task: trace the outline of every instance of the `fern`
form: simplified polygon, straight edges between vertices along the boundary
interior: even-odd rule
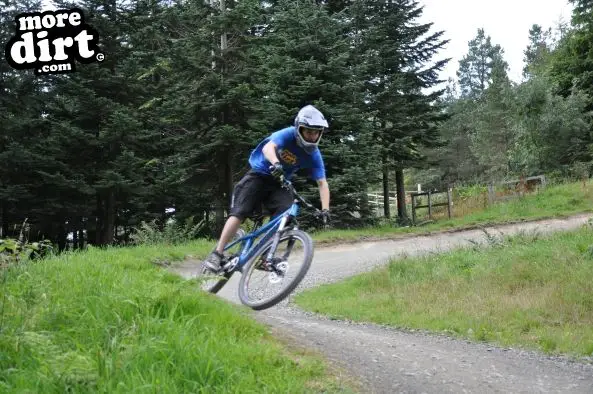
[[[183,223],[179,223],[175,220],[170,220],[165,223],[162,230],[160,230],[159,222],[155,219],[148,223],[142,221],[140,226],[134,229],[134,232],[131,237],[133,243],[137,245],[144,244],[158,244],[162,243],[169,244],[177,244],[189,241],[196,238],[205,225],[204,219],[194,225],[194,218],[193,216],[186,219]]]

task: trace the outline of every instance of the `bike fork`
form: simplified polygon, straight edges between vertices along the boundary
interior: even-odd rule
[[[288,216],[284,216],[281,220],[277,231],[274,235],[273,242],[266,259],[268,261],[272,261],[274,254],[276,251],[280,239],[280,235],[286,225],[288,218]]]

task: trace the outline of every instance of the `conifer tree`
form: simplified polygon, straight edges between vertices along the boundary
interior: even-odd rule
[[[459,68],[457,72],[462,95],[472,98],[478,98],[492,82],[493,72],[498,65],[504,64],[502,48],[497,44],[492,44],[491,37],[485,33],[484,28],[479,28],[475,37],[468,44],[468,52],[459,63]]]
[[[275,130],[291,125],[299,109],[306,104],[316,105],[326,116],[331,128],[322,138],[320,148],[324,157],[331,192],[332,222],[337,226],[357,226],[372,221],[366,193],[376,171],[370,125],[364,105],[363,85],[358,78],[360,74],[355,53],[352,49],[353,41],[349,34],[351,27],[347,21],[345,11],[330,13],[327,5],[318,4],[314,1],[299,1],[296,7],[293,1],[281,0],[271,9],[268,28],[263,40],[258,78],[263,96],[259,126],[260,138]],[[307,194],[315,201],[318,197],[316,187],[312,184]],[[296,181],[298,186],[304,186],[303,177]],[[355,211],[361,215],[352,216]]]
[[[42,79],[37,78],[32,70],[15,70],[10,66],[2,53],[0,64],[0,237],[14,235],[14,226],[20,226],[25,220],[36,229],[40,226],[38,219],[29,217],[30,211],[43,206],[43,195],[35,195],[41,180],[37,172],[40,166],[45,167],[51,158],[43,158],[39,151],[43,144],[42,140],[47,131],[43,116],[46,112],[47,92],[47,83]],[[41,1],[27,1],[0,0],[0,42],[7,43],[16,33],[16,15],[25,12],[36,12],[41,10]]]
[[[52,138],[61,144],[60,162],[68,171],[69,183],[53,185],[71,196],[71,201],[80,203],[76,209],[66,210],[60,221],[84,227],[88,236],[88,241],[100,245],[111,244],[119,240],[118,229],[131,225],[129,214],[137,209],[129,205],[134,197],[144,191],[143,171],[144,159],[142,136],[146,134],[146,127],[142,123],[138,110],[143,102],[144,89],[137,73],[136,56],[145,48],[133,29],[134,19],[148,17],[152,10],[146,9],[142,12],[141,2],[134,3],[113,1],[83,0],[75,3],[56,1],[56,8],[68,9],[76,5],[83,10],[87,22],[99,32],[99,45],[106,58],[103,62],[80,65],[74,73],[56,76],[53,87],[55,96],[48,119],[52,125]],[[57,181],[59,177],[55,174],[47,174],[48,179]],[[79,228],[71,228],[75,233]]]
[[[375,137],[378,142],[377,155],[382,163],[385,216],[389,217],[389,170],[395,168],[398,180],[399,214],[401,219],[405,220],[403,180],[403,169],[420,164],[425,159],[421,153],[423,147],[432,146],[437,142],[437,125],[444,118],[436,100],[444,92],[436,87],[442,82],[437,76],[449,59],[435,60],[435,55],[449,41],[442,38],[444,31],[432,32],[432,23],[418,24],[416,20],[423,12],[417,1],[409,0],[395,0],[385,2],[365,1],[355,2],[352,7],[355,23],[360,42],[361,63],[365,65],[365,74],[366,90],[369,114],[373,114]],[[434,89],[430,94],[426,91]]]

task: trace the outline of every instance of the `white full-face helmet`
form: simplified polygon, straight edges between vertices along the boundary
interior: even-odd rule
[[[298,145],[304,149],[307,153],[312,154],[318,146],[323,133],[328,127],[328,123],[323,114],[312,105],[307,105],[299,110],[294,122],[295,128],[295,134]],[[319,130],[319,136],[314,142],[310,142],[305,139],[302,133],[303,128]]]

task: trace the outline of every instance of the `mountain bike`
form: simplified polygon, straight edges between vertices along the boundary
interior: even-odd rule
[[[215,274],[202,264],[199,273],[203,289],[211,293],[216,293],[221,290],[235,272],[241,272],[241,278],[239,284],[239,298],[243,304],[255,310],[261,310],[266,309],[278,303],[288,296],[299,284],[306,274],[312,262],[314,251],[313,241],[309,234],[298,228],[297,217],[299,213],[301,204],[314,211],[314,215],[319,218],[321,211],[306,201],[303,197],[298,194],[290,181],[282,178],[282,186],[290,191],[294,197],[293,203],[290,208],[273,218],[263,226],[263,215],[256,212],[249,218],[255,218],[254,229],[248,233],[240,228],[234,239],[225,246],[221,272]],[[276,285],[287,279],[287,284],[278,290],[268,292],[259,290],[253,291],[256,284]],[[295,263],[289,263],[290,256],[295,257],[300,266]],[[227,254],[234,246],[239,246],[235,252]],[[212,281],[208,282],[205,278],[213,276]],[[256,279],[259,274],[263,276],[260,280]],[[289,280],[289,274],[294,274],[293,278]],[[327,225],[325,216],[322,221]],[[263,295],[263,299],[255,298]]]

